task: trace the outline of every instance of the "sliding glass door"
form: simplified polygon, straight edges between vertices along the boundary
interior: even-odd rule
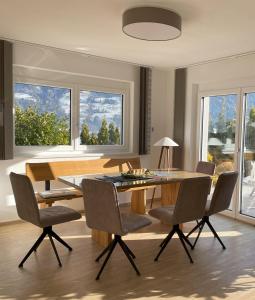
[[[247,93],[244,93],[243,99],[244,103],[243,108],[243,129],[242,162],[242,172],[240,194],[240,214],[249,216],[251,217],[255,217],[255,92],[251,92]]]
[[[232,202],[229,213],[234,217],[238,219],[245,219],[255,224],[255,88],[251,89],[242,89],[232,92],[213,92],[202,95],[201,100],[202,107],[201,112],[201,132],[200,159],[214,162],[216,165],[215,175],[213,179],[214,186],[217,181],[218,176],[224,171],[238,170],[240,175],[236,190]]]
[[[237,143],[236,125],[237,119],[238,95],[233,93],[234,94],[225,94],[202,97],[202,131],[201,156],[202,160],[214,162],[216,164],[215,175],[213,179],[213,187],[215,184],[218,177],[222,172],[235,170],[237,165],[237,159],[236,155]]]

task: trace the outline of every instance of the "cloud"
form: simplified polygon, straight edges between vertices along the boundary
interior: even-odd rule
[[[15,92],[15,99],[19,100],[20,99],[24,99],[29,101],[36,102],[36,99],[32,96],[28,94],[24,93]]]

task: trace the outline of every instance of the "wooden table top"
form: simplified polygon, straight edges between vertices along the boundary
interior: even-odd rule
[[[154,171],[154,175],[147,179],[143,179],[133,180],[121,178],[122,181],[114,182],[114,184],[118,192],[122,192],[138,188],[146,187],[165,184],[169,184],[175,182],[180,182],[185,179],[192,178],[204,177],[208,177],[208,175],[201,173],[185,171],[178,170],[180,171],[156,170],[158,171]],[[108,174],[102,173],[100,174],[88,174],[84,175],[64,176],[58,177],[59,181],[75,188],[81,190],[81,184],[82,180],[86,178],[91,179],[100,179],[104,180],[104,177],[108,181],[109,177],[121,176],[121,173],[110,173]]]

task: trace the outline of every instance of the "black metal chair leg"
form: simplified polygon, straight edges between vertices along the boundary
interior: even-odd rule
[[[184,249],[189,258],[191,264],[192,262],[193,264],[193,260],[189,252],[183,239],[182,236],[178,230],[177,233]]]
[[[166,241],[168,237],[168,235],[167,235],[160,244],[159,247],[162,247]]]
[[[51,231],[52,227],[51,226],[49,227],[44,227],[43,230],[43,234],[45,238],[50,231]],[[36,248],[34,250],[36,253],[38,246],[39,248],[39,244],[37,244]]]
[[[126,249],[133,259],[135,259],[136,258],[134,254],[127,245],[121,238],[119,241],[119,243],[123,243],[122,244]]]
[[[214,235],[218,240],[224,250],[226,249],[225,245],[223,243],[217,233],[214,229],[209,220],[209,218],[205,218],[205,221],[208,226]]]
[[[199,224],[200,221],[196,219],[196,223]],[[201,224],[200,227],[201,229]]]
[[[159,246],[162,247],[166,241],[167,240],[167,236],[165,239],[164,238],[162,242],[161,242]]]
[[[74,250],[62,239],[53,231],[52,230],[48,233],[53,237],[54,237],[57,241],[63,245],[70,251]]]
[[[100,253],[100,254],[95,260],[96,262],[100,262],[99,261],[110,249],[112,247],[113,241]]]
[[[203,220],[201,220],[188,234],[187,236],[186,234],[186,238],[187,238],[194,232],[199,228],[200,228],[200,225],[202,225]]]
[[[18,267],[22,268],[24,263],[32,253],[33,251],[37,251],[36,250],[41,243],[45,237],[46,236],[46,232],[44,230],[43,232],[31,248],[23,259],[20,263]]]
[[[122,240],[118,240],[119,244],[121,247],[126,256],[136,272],[137,275],[140,276],[140,273],[133,260],[128,250],[128,249],[125,244]]]
[[[48,234],[50,241],[54,251],[60,267],[62,267],[62,263],[61,262],[56,248],[53,240],[51,235],[49,234]]]
[[[154,261],[158,261],[158,259],[169,242],[176,231],[174,227],[172,230],[165,239],[163,244],[159,252],[155,258]]]
[[[151,210],[152,208],[155,195],[156,188],[153,189],[153,194],[151,199],[150,208]]]
[[[181,230],[179,230],[179,232],[181,235],[183,239],[191,248],[192,250],[192,246],[193,247],[191,243]]]
[[[118,240],[114,239],[111,247],[109,250],[109,252],[106,258],[105,259],[103,264],[100,270],[97,275],[96,280],[99,280],[100,278],[100,276],[106,265],[115,247],[117,243],[117,241]]]
[[[200,227],[199,226],[199,231],[197,236],[192,246],[192,251],[194,249],[199,238],[205,224],[205,223],[204,221]]]

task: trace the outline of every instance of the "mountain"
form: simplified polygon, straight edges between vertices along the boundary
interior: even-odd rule
[[[209,101],[209,109],[210,119],[212,123],[213,127],[215,127],[217,123],[219,116],[221,113],[225,116],[225,120],[227,121],[232,120],[237,118],[236,113],[237,112],[238,96],[234,94],[229,94],[231,95],[221,96],[215,96],[205,97],[205,101]],[[247,93],[246,104],[246,118],[249,118],[249,113],[251,108],[255,108],[255,93],[249,93],[248,95]]]

